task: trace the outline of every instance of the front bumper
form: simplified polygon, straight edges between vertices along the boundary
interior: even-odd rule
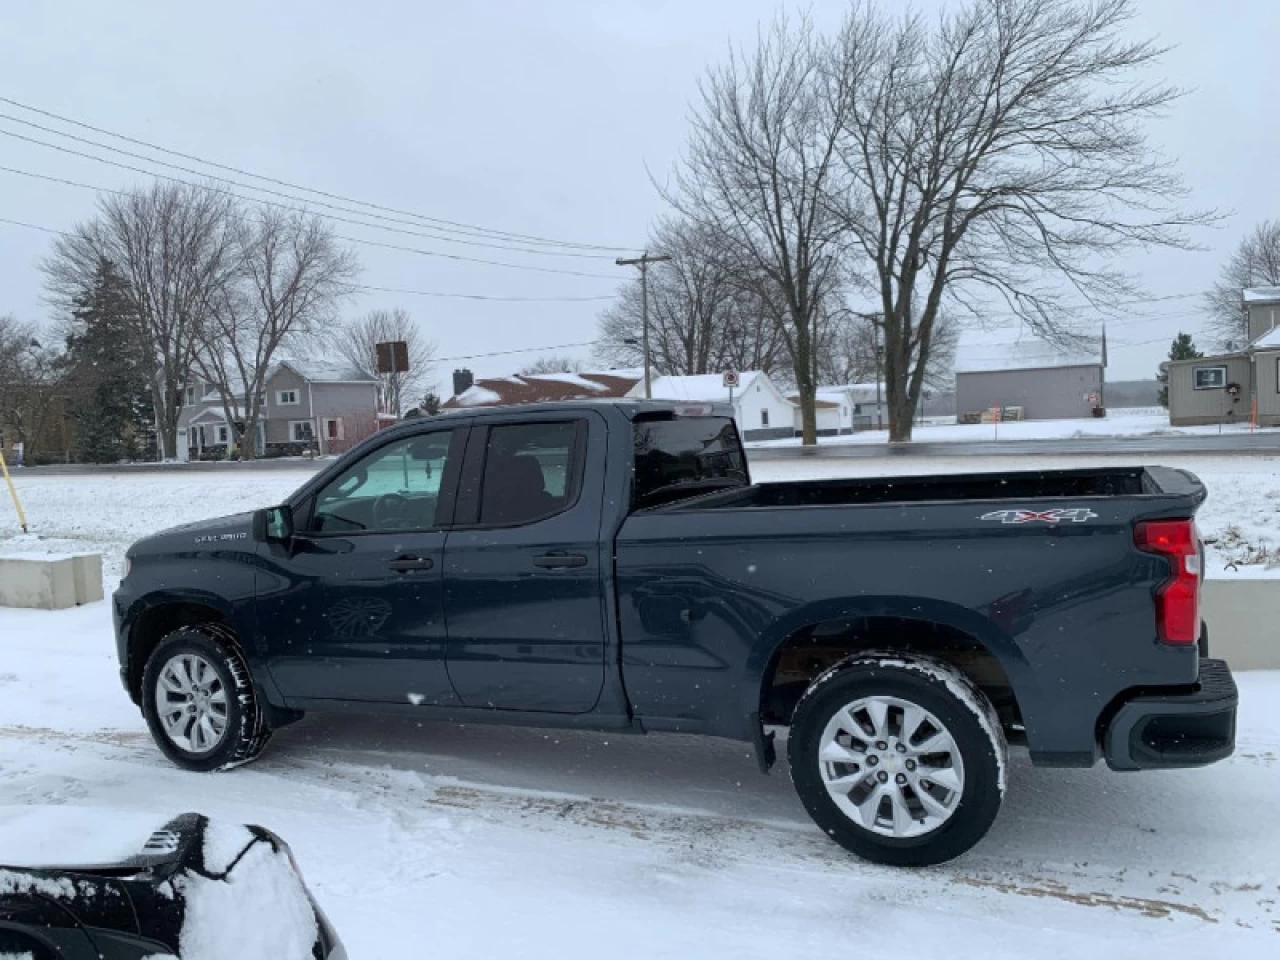
[[[1115,770],[1197,767],[1213,763],[1230,756],[1234,749],[1238,693],[1228,665],[1222,660],[1201,657],[1197,684],[1192,687],[1138,694],[1125,701],[1116,712],[1107,727],[1103,742],[1103,751],[1108,766]]]

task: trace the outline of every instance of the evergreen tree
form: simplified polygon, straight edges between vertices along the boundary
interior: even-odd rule
[[[101,259],[88,287],[74,300],[66,354],[69,384],[73,398],[80,458],[93,462],[114,462],[124,459],[149,459],[155,456],[154,416],[136,313],[127,282],[109,261]]]
[[[1172,342],[1168,358],[1170,361],[1174,361],[1200,358],[1204,355],[1196,348],[1190,334],[1180,332]],[[1158,396],[1160,404],[1164,407],[1168,408],[1168,376],[1166,372],[1162,371],[1157,374],[1157,380],[1161,384]]]

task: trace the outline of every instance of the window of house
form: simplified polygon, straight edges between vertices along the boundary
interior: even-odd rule
[[[1224,389],[1227,381],[1227,366],[1221,366],[1195,367],[1193,371],[1194,381],[1194,388],[1198,390],[1213,389]]]
[[[185,405],[190,406],[194,405],[196,402],[196,388],[193,386],[189,386],[185,388]]]
[[[451,453],[452,430],[443,430],[399,440],[381,447],[354,463],[335,478],[318,495],[309,530],[321,533],[363,531],[417,530],[431,529],[438,525],[437,512],[441,482]]]
[[[340,440],[344,439],[344,421],[340,418],[326,418],[324,422],[324,435],[329,440]]]
[[[219,395],[218,387],[212,383],[206,383],[203,387],[203,397],[206,399],[218,397]]]
[[[227,444],[229,441],[229,430],[227,424],[218,424],[215,429],[216,437],[216,442],[219,444]]]
[[[584,460],[577,437],[587,427],[582,420],[537,424],[513,424],[494,427],[489,433],[481,490],[479,523],[490,525],[515,526],[548,518],[567,509],[577,497]]]
[[[769,425],[769,412],[767,408],[761,408],[761,426],[767,428]]]
[[[300,402],[297,390],[281,390],[277,392],[277,405],[296,405]]]
[[[310,443],[314,438],[313,427],[311,421],[307,420],[291,421],[289,425],[290,435],[291,442],[302,443]]]

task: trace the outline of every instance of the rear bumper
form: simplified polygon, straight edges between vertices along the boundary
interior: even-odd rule
[[[1222,660],[1201,658],[1198,681],[1194,687],[1135,695],[1121,705],[1107,727],[1103,742],[1103,752],[1108,766],[1115,770],[1197,767],[1213,763],[1230,756],[1234,749],[1238,693],[1228,665]]]

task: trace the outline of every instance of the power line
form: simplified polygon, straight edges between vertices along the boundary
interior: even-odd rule
[[[389,213],[403,214],[425,222],[433,223],[475,236],[487,236],[532,242],[540,244],[606,251],[630,250],[635,248],[622,245],[608,245],[581,243],[493,229],[386,206],[308,187],[171,149],[143,140],[131,137],[5,97],[0,97],[0,102],[83,129],[88,130],[161,153],[292,189]]]
[[[604,341],[598,339],[596,340],[526,348],[450,357],[433,358],[432,363],[461,361],[518,354],[595,345]]]
[[[445,252],[385,243],[335,233],[336,239],[363,245],[403,251],[425,256],[528,271],[615,281],[617,276],[483,259]],[[190,187],[205,189],[217,194],[296,212],[300,209],[271,201],[243,197],[230,191],[203,185],[83,153],[53,144],[49,144],[7,131],[0,130],[0,134],[11,136],[67,153],[88,158],[101,163]],[[0,171],[32,178],[127,197],[130,191],[106,188],[71,180],[0,165]],[[317,214],[327,219],[364,226],[370,225],[329,214]]]
[[[407,230],[379,223],[365,223],[361,221],[348,221],[372,228],[409,236],[419,236],[446,242],[538,255],[598,259],[613,259],[613,254],[580,252],[572,250],[543,250],[530,247],[486,242],[482,240],[454,238],[442,233],[427,231],[410,220],[361,211],[319,200],[312,200],[279,191],[209,174],[203,171],[153,158],[67,133],[0,112],[0,119],[20,124],[93,147],[210,180],[304,204],[310,204],[361,217],[413,225],[417,229]],[[58,150],[57,145],[49,144],[1,129],[0,134],[11,136]]]
[[[351,283],[344,285],[352,289],[370,292],[393,293],[435,298],[475,300],[484,301],[529,303],[533,302],[547,303],[607,301],[614,299],[614,295],[596,296],[543,297],[531,296],[504,296],[421,290]],[[73,234],[52,228],[8,218],[0,217],[0,223],[18,226],[68,238],[74,238]]]
[[[358,284],[349,284],[354,288],[370,292],[405,294],[425,297],[525,303],[534,302],[560,303],[569,302],[591,302],[610,301],[615,299],[615,295],[565,297],[507,296],[428,291]]]

